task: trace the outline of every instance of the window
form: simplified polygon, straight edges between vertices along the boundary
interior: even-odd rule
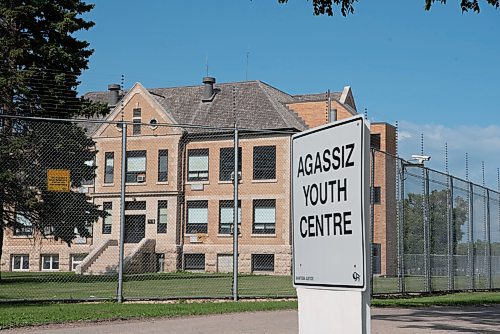
[[[380,204],[381,198],[381,187],[377,187],[377,186],[373,188],[373,204]]]
[[[87,240],[86,237],[83,237],[81,236],[77,227],[75,227],[74,230],[75,238],[73,239],[73,243],[76,244],[86,244]]]
[[[146,150],[141,150],[139,151],[127,151],[126,178],[126,182],[132,183],[136,183],[145,182],[146,178]]]
[[[112,202],[104,202],[103,205],[103,209],[107,214],[103,221],[102,230],[102,234],[111,234],[112,230]]]
[[[233,232],[234,213],[233,211],[234,205],[234,201],[229,200],[219,201],[219,234],[232,234]],[[241,203],[242,202],[238,201],[238,230],[241,231]]]
[[[149,127],[153,130],[157,129],[158,125],[158,121],[157,120],[153,118],[153,120],[152,118],[149,122]]]
[[[81,264],[87,255],[88,254],[71,254],[71,268],[70,266],[71,271],[76,271],[76,267]]]
[[[159,200],[161,201],[158,201],[157,224],[157,233],[167,233],[167,217],[168,219],[167,212],[167,201],[163,200]]]
[[[12,271],[28,271],[29,269],[29,255],[12,255]]]
[[[59,256],[54,254],[49,254],[51,255],[42,255],[42,270],[59,270]]]
[[[104,183],[113,183],[114,179],[114,152],[106,152],[105,155],[105,176]]]
[[[89,186],[93,185],[93,178],[89,178],[87,181],[87,179],[83,179],[81,184],[84,186]],[[94,160],[88,160],[84,162],[85,166],[92,168],[91,170],[93,171],[94,164]],[[86,175],[87,168],[84,168],[85,172],[84,172]],[[92,175],[94,176],[94,174],[92,171]]]
[[[146,201],[126,201],[125,204],[125,210],[146,210]]]
[[[208,201],[189,201],[186,206],[188,207],[186,233],[190,234],[201,233],[207,233],[208,221]]]
[[[260,271],[273,272],[274,270],[274,254],[252,254],[252,272],[262,272]]]
[[[253,180],[276,179],[276,146],[256,146],[253,150]]]
[[[370,147],[375,149],[380,150],[381,146],[381,135],[379,134],[370,134]]]
[[[209,149],[192,149],[188,151],[188,181],[204,181],[208,180],[209,172]]]
[[[252,232],[255,234],[274,234],[276,222],[275,201],[274,199],[267,199],[263,200],[254,200],[253,203],[254,207],[253,214],[253,228]]]
[[[52,226],[44,226],[43,229],[43,235],[47,237],[48,236],[53,236],[54,232],[54,227]]]
[[[20,212],[16,212],[16,222],[17,224],[14,229],[14,236],[30,236],[33,234],[33,230],[32,223],[25,215],[25,214]]]
[[[184,264],[185,270],[205,270],[205,254],[185,254],[184,257]]]
[[[158,153],[158,182],[164,182],[168,181],[168,151],[166,150],[159,150]]]
[[[93,235],[93,222],[89,221],[85,221],[84,224],[84,226],[88,233],[91,238]]]
[[[165,254],[163,253],[156,253],[156,272],[164,272],[165,270]]]
[[[381,244],[379,243],[372,243],[372,258],[371,256],[372,262],[372,273],[375,274],[380,274],[381,272]]]
[[[133,135],[140,135],[141,133],[141,108],[134,108],[133,111]]]
[[[234,148],[220,148],[219,177],[219,181],[230,181],[234,172]],[[242,151],[240,146],[238,149],[238,170],[241,176],[242,166]]]

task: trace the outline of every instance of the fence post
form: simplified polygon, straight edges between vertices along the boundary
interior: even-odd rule
[[[397,241],[398,255],[398,287],[401,294],[405,294],[405,288],[404,273],[405,275],[404,266],[404,209],[405,189],[404,185],[405,179],[404,175],[405,169],[404,163],[400,159],[400,172],[399,174],[400,178],[399,191],[398,220],[398,236]]]
[[[370,184],[371,182],[370,189],[370,204],[371,214],[370,221],[371,225],[370,230],[370,252],[371,262],[370,260],[371,266],[370,271],[371,275],[370,286],[372,295],[374,293],[373,286],[373,282],[374,272],[373,268],[374,264],[373,257],[374,233],[374,193],[375,179],[374,181],[375,175],[375,149],[371,147],[371,174],[370,179],[371,177]]]
[[[123,120],[120,124],[122,128],[122,139],[121,162],[121,174],[120,185],[121,189],[120,198],[120,226],[119,249],[119,262],[118,279],[117,300],[118,304],[123,302],[123,275],[124,245],[125,223],[125,189],[126,167],[126,158],[127,136],[127,125]]]
[[[490,214],[490,194],[489,189],[486,189],[486,224],[485,228],[486,232],[486,245],[485,253],[487,265],[488,273],[488,278],[487,276],[488,284],[488,289],[491,290],[492,288],[492,265],[491,260],[492,262],[491,255],[491,237],[490,233],[491,229]]]
[[[468,198],[469,202],[468,204],[469,208],[468,225],[469,236],[468,245],[468,260],[470,280],[469,283],[469,289],[474,291],[475,285],[475,279],[474,275],[475,271],[474,245],[473,239],[474,231],[473,216],[474,212],[473,207],[473,184],[469,181],[469,194]]]
[[[432,288],[431,285],[431,277],[430,250],[430,230],[429,207],[429,174],[428,169],[423,167],[424,169],[424,194],[423,198],[424,228],[424,257],[425,279],[425,287],[427,292],[430,292]]]
[[[448,174],[448,180],[447,203],[447,230],[448,254],[448,290],[451,291],[455,289],[454,278],[455,267],[454,266],[454,260],[455,226],[455,222],[453,218],[454,203],[453,200],[454,196],[453,189],[453,178]]]
[[[233,179],[234,189],[233,218],[233,285],[232,289],[233,295],[233,300],[236,301],[238,300],[238,236],[239,232],[238,225],[238,186],[239,182],[238,167],[238,130],[235,123],[234,134],[234,175]]]

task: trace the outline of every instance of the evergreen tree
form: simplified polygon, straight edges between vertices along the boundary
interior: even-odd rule
[[[104,214],[89,201],[89,197],[77,190],[85,180],[93,180],[95,167],[87,162],[93,160],[95,155],[94,144],[82,126],[74,122],[52,121],[39,122],[22,118],[28,116],[70,119],[81,116],[91,117],[108,112],[105,105],[87,101],[77,96],[78,77],[87,66],[89,58],[93,52],[88,43],[75,37],[76,32],[90,28],[95,24],[82,18],[82,14],[89,12],[94,6],[79,0],[0,0],[0,115],[0,203],[0,257],[5,229],[22,229],[25,222],[29,221],[34,229],[43,235],[50,233],[56,240],[61,239],[69,245],[76,236],[89,237],[88,226]],[[48,169],[62,169],[70,171],[71,190],[67,192],[53,192],[47,190],[47,173]]]

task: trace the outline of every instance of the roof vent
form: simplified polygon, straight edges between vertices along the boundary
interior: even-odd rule
[[[116,106],[119,100],[119,96],[120,88],[121,88],[119,84],[109,84],[108,86],[108,90],[111,94],[110,102],[110,106],[112,107]]]
[[[215,96],[214,85],[215,81],[217,80],[213,77],[204,77],[203,79],[204,89],[202,101],[205,102],[211,102]]]

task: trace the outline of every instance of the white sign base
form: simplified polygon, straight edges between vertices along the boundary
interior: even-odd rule
[[[297,288],[298,304],[299,330],[299,334],[327,334],[337,333],[348,334],[366,334],[370,333],[370,289],[363,291],[338,291],[322,289],[302,288]]]

